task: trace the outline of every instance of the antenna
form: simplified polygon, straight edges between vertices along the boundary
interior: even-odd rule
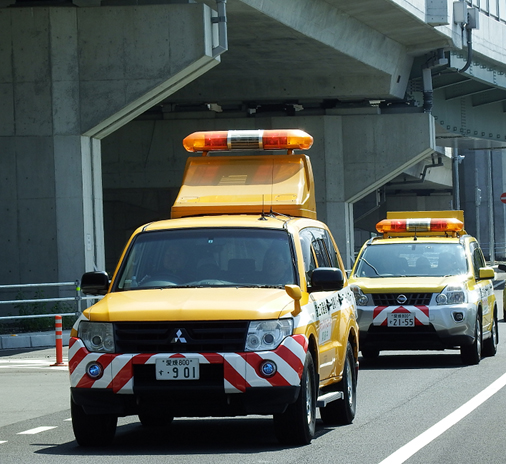
[[[272,161],[271,168],[271,193],[270,198],[271,196],[270,207],[270,214],[272,217],[273,213],[273,204],[272,206],[273,198],[273,192],[274,174],[274,160],[270,160]]]
[[[261,218],[260,216],[259,220],[264,220],[264,221],[268,219],[265,217],[264,204],[264,199],[265,195],[263,193],[262,195],[262,209]]]

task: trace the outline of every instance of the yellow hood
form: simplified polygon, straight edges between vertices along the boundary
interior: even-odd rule
[[[365,293],[414,293],[418,292],[433,293],[441,292],[447,285],[454,283],[454,284],[463,283],[463,276],[439,277],[418,277],[404,277],[382,278],[363,278],[350,280],[350,284],[357,284]]]
[[[85,316],[94,321],[171,321],[210,320],[253,320],[278,318],[282,315],[293,310],[294,302],[283,289],[241,288],[184,288],[180,289],[151,289],[109,293],[99,302],[84,312]]]

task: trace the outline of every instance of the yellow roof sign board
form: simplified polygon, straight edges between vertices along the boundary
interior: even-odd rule
[[[200,215],[233,214],[257,214],[273,212],[297,217],[316,218],[316,208],[314,196],[314,183],[312,170],[309,158],[303,154],[284,155],[236,156],[216,156],[190,157],[187,161],[182,186],[172,208],[171,217],[176,218]]]

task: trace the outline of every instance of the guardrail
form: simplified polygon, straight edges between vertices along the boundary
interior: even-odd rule
[[[0,305],[5,304],[16,304],[14,305],[33,303],[60,302],[69,302],[71,301],[76,303],[76,311],[67,313],[54,312],[52,313],[27,315],[0,316],[0,322],[6,320],[19,319],[38,318],[49,317],[57,315],[66,316],[72,316],[79,315],[82,311],[82,300],[96,300],[100,297],[92,296],[82,297],[80,289],[80,282],[77,280],[73,282],[25,284],[0,285],[0,291],[3,290],[26,289],[56,287],[74,287],[75,291],[75,296],[67,297],[41,298],[6,300],[0,300]]]

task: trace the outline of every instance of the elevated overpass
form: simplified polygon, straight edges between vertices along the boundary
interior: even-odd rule
[[[492,172],[495,189],[503,190],[502,151],[506,146],[506,0],[491,1],[486,9],[477,2],[454,2],[442,0],[327,0],[129,1],[101,0],[50,1],[0,0],[0,137],[2,241],[11,245],[0,252],[7,268],[0,270],[1,282],[67,281],[94,267],[111,270],[128,235],[138,224],[167,216],[181,180],[186,155],[180,143],[184,136],[197,129],[302,127],[316,138],[310,153],[317,181],[318,216],[330,226],[349,265],[355,249],[386,209],[444,209],[456,206],[453,188],[458,158],[466,157],[460,168],[461,202],[471,223],[479,216],[474,200],[476,182],[465,181]],[[495,212],[496,242],[505,242],[503,207]],[[485,194],[482,205],[494,207]],[[491,157],[495,161],[494,169],[486,168]],[[482,241],[491,235],[485,227]]]

